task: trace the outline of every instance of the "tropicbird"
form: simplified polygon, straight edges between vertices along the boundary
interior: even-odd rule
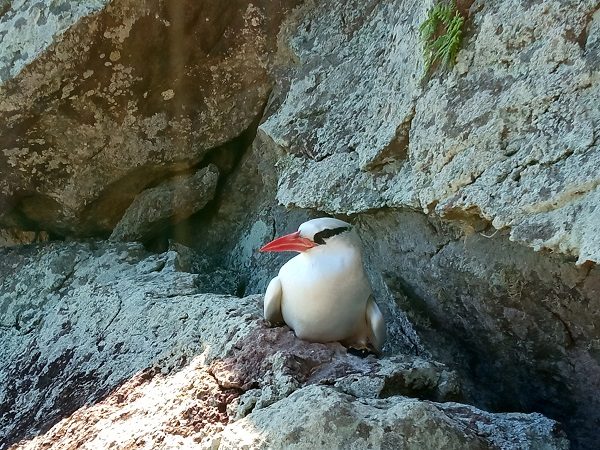
[[[299,253],[282,266],[277,276],[271,280],[266,290],[264,302],[264,318],[271,323],[285,322],[300,339],[316,342],[330,342],[339,341],[348,347],[359,349],[372,349],[380,353],[386,336],[386,328],[383,316],[373,298],[370,284],[363,266],[362,245],[359,236],[349,223],[333,218],[318,218],[302,223],[298,231],[278,238],[262,247],[260,252],[271,252],[294,251]]]

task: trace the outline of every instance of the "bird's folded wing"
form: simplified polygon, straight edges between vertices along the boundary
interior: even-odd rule
[[[370,296],[367,304],[366,317],[371,336],[371,343],[377,352],[381,352],[384,343],[386,338],[386,327],[383,315],[379,309],[372,296]]]
[[[281,308],[282,289],[279,277],[276,277],[272,279],[267,288],[264,299],[264,319],[272,324],[283,323],[283,318]]]

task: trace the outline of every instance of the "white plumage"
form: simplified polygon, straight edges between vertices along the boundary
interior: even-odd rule
[[[263,247],[262,251],[278,251],[293,250],[301,252],[282,266],[277,277],[270,282],[265,295],[264,309],[265,319],[271,322],[285,322],[302,339],[319,342],[339,341],[348,346],[361,349],[371,346],[376,351],[381,351],[386,333],[384,319],[372,297],[370,285],[364,269],[360,239],[349,223],[331,218],[319,218],[303,223],[297,232],[278,239]]]

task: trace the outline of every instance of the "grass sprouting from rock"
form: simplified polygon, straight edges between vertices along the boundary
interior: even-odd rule
[[[457,9],[455,1],[441,1],[433,6],[428,12],[427,19],[421,24],[420,29],[421,38],[423,43],[423,54],[425,65],[423,74],[427,74],[436,65],[441,64],[450,69],[455,63],[458,52],[461,44],[463,33],[464,18]]]

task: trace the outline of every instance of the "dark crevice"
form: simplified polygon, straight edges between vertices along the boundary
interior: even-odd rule
[[[436,401],[439,400],[439,393],[437,390],[437,386],[432,385],[416,387],[418,386],[411,386],[410,382],[406,380],[405,374],[398,374],[385,380],[384,385],[379,395],[380,398],[387,398],[395,396],[402,396],[424,400]]]
[[[564,329],[568,341],[565,346],[565,348],[569,348],[575,346],[576,340],[568,324],[560,315],[560,314],[554,311],[548,306],[541,302],[541,306],[549,312],[553,317],[559,321]]]
[[[412,122],[416,113],[416,100],[415,98],[411,110],[407,115],[404,121],[398,126],[394,137],[386,147],[376,155],[374,159],[370,161],[366,167],[366,169],[375,172],[384,169],[387,165],[395,163],[400,163],[404,161],[408,158],[408,152],[410,141],[410,131],[412,126]]]
[[[255,137],[266,106],[266,101],[260,112],[248,128],[240,135],[227,143],[208,152],[201,162],[194,167],[194,171],[214,163],[219,169],[220,173],[213,199],[206,204],[203,209],[184,220],[168,227],[158,236],[143,242],[147,250],[154,252],[161,252],[167,250],[169,240],[189,246],[196,240],[193,224],[201,218],[206,220],[216,215],[223,196],[223,192],[230,176],[238,169],[243,157],[250,148]]]
[[[123,306],[123,302],[119,295],[119,300],[117,308],[117,310],[112,316],[109,321],[100,335],[103,340],[106,335],[107,332],[110,327],[114,322],[121,312]]]
[[[66,284],[70,282],[76,270],[77,263],[75,262],[73,265],[60,281],[57,286],[53,287],[52,290],[57,293],[58,293],[64,288]]]

